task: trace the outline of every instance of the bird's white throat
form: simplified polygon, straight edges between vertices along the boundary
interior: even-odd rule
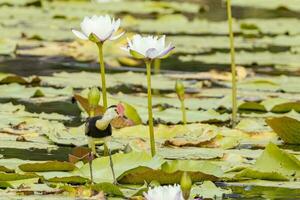
[[[102,119],[96,121],[96,127],[100,130],[105,130],[109,125],[112,120],[118,117],[118,116],[114,108],[110,108],[112,109],[108,109],[104,114],[102,118]]]

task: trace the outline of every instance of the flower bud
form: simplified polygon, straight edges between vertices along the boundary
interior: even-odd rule
[[[98,106],[100,99],[100,92],[97,87],[92,87],[89,92],[88,95],[88,100],[90,107],[94,107]]]
[[[183,196],[185,200],[189,199],[190,193],[192,186],[192,181],[190,177],[187,172],[184,172],[182,175],[180,183],[182,192],[183,194]]]
[[[182,82],[177,80],[175,84],[175,90],[178,96],[178,97],[181,101],[184,100],[185,90],[184,86]]]

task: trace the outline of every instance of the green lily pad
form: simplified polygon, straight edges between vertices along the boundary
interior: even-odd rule
[[[278,118],[271,118],[266,120],[266,122],[274,131],[274,132],[278,134],[280,138],[282,138],[284,141],[285,142],[289,144],[300,144],[300,134],[299,130],[300,126],[300,122],[296,119],[288,117],[280,117]]]
[[[235,178],[244,178],[259,179],[266,180],[281,181],[285,181],[289,180],[286,176],[282,175],[282,174],[275,171],[269,172],[265,172],[249,168],[247,168],[243,170],[235,175]]]
[[[39,176],[37,174],[31,173],[22,174],[18,173],[5,173],[1,172],[0,175],[0,181],[10,181],[21,180],[25,179],[38,178]]]
[[[161,170],[154,170],[150,168],[144,167],[134,168],[124,173],[120,178],[120,182],[125,183],[137,184],[141,184],[145,181],[148,182],[155,180],[163,184],[170,184],[179,183],[183,172],[188,171],[190,176],[193,181],[214,180],[218,180],[218,176],[221,176],[223,172],[220,167],[211,163],[207,161],[203,161],[181,160],[176,160],[164,163],[161,167]]]
[[[144,167],[152,169],[159,169],[161,165],[164,161],[161,158],[157,157],[152,159],[152,157],[148,154],[144,152],[131,152],[127,154],[116,154],[112,156],[116,176],[119,180],[120,175],[135,168],[139,169]],[[101,157],[103,158],[98,158],[94,160],[92,165],[95,170],[93,174],[94,178],[94,181],[98,183],[103,182],[113,182],[112,175],[109,162],[109,158],[107,157]],[[90,177],[89,166],[90,165],[86,164],[80,169],[80,173],[81,171],[86,178]]]
[[[237,59],[236,63],[240,65],[246,65],[250,66],[255,64],[258,65],[271,65],[292,66],[297,67],[297,63],[300,61],[299,56],[298,54],[288,52],[272,53],[266,51],[264,52],[248,52],[242,51],[236,53]],[[210,64],[226,65],[230,64],[230,57],[228,57],[227,53],[221,53],[217,52],[213,54],[203,55],[197,56],[199,55],[191,55],[181,56],[179,57],[180,61],[185,62],[194,62]]]
[[[60,183],[77,184],[85,184],[89,182],[90,181],[89,179],[78,176],[71,176],[67,177],[55,177],[47,179],[47,181],[54,183]]]
[[[273,107],[271,111],[276,113],[281,112],[288,112],[292,110],[295,110],[296,112],[300,112],[300,102],[289,102],[287,103],[279,104]]]
[[[39,84],[41,80],[36,76],[29,77],[27,78],[12,74],[0,73],[0,83],[3,84],[15,83],[22,84]]]
[[[268,199],[272,199],[280,197],[285,197],[298,198],[300,194],[299,191],[299,182],[297,181],[290,181],[292,182],[284,181],[277,181],[257,180],[246,180],[248,181],[243,181],[227,183],[229,187],[233,188],[233,193],[243,193],[243,195],[248,197],[255,196],[263,196],[263,197]],[[245,190],[245,188],[249,188],[249,190]]]
[[[0,165],[0,172],[11,173],[15,171],[12,169],[10,169],[2,165]]]
[[[11,40],[5,40],[1,39],[0,42],[0,55],[10,55],[14,54],[15,50],[16,52],[17,43],[15,41]],[[1,1],[0,3],[1,5]]]
[[[297,178],[300,174],[299,175],[300,169],[300,161],[297,159],[292,155],[283,150],[282,150],[275,145],[271,143],[266,147],[266,148],[261,157],[256,160],[255,167],[256,167],[260,169],[273,169],[273,171],[276,171],[282,173],[286,175],[293,175]]]
[[[39,182],[39,178],[29,178],[25,179],[19,180],[3,181],[0,181],[0,188],[13,188],[18,189],[20,186],[25,187],[32,187]]]
[[[62,72],[60,73],[56,73],[51,76],[44,76],[40,77],[43,83],[49,85],[59,87],[63,87],[70,86],[74,88],[83,88],[92,87],[99,84],[94,81],[99,79],[99,74],[97,73],[82,72],[78,73],[70,73]],[[141,73],[127,72],[126,73],[106,74],[107,83],[109,83],[106,87],[111,88],[124,85],[133,89],[137,88],[139,91],[141,87],[145,89],[147,88],[146,75]],[[166,77],[161,75],[152,75],[152,89],[163,90],[169,90],[173,91],[174,89],[175,80]],[[188,82],[184,82],[184,85],[188,88],[192,88],[195,87]],[[126,77],[126,79],[123,78]]]
[[[247,7],[253,7],[257,8],[274,10],[281,9],[285,8],[285,9],[293,11],[300,11],[300,7],[298,3],[297,5],[297,0],[275,0],[277,1],[268,0],[262,3],[262,2],[258,0],[254,0],[250,2],[246,2],[242,0],[233,0],[232,3],[232,5],[236,6]]]
[[[196,148],[191,147],[187,148],[160,148],[157,153],[161,156],[166,159],[180,159],[185,160],[183,159],[194,160],[202,160],[200,159],[206,160],[219,158],[223,157],[224,153],[224,150],[215,148]]]
[[[191,190],[191,197],[201,197],[207,199],[215,199],[222,198],[224,194],[231,194],[232,192],[230,189],[228,190],[220,188],[217,187],[213,182],[209,181],[205,181],[200,185],[194,185]]]
[[[18,84],[12,83],[14,84],[5,85],[1,85],[0,88],[0,96],[3,98],[20,98],[24,99],[31,98],[45,97],[49,98],[65,96],[71,97],[71,96],[73,92],[72,88],[68,87],[61,89],[48,88],[36,87],[31,87],[29,88]]]
[[[56,171],[72,171],[76,168],[74,164],[67,162],[51,161],[47,161],[49,162],[39,163],[35,163],[23,164],[19,165],[19,167],[22,171],[27,172],[39,172]]]
[[[100,191],[98,192],[102,191],[106,193],[107,194],[120,197],[125,197],[125,196],[118,186],[114,185],[114,184],[106,182],[102,182],[104,183],[100,183],[92,185],[93,190]]]
[[[0,3],[0,5],[18,6],[26,6],[35,5],[36,3],[40,4],[41,2],[38,0],[10,0],[12,1],[8,0],[1,0]]]

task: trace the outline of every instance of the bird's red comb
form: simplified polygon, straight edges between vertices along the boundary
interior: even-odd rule
[[[125,108],[122,103],[120,103],[117,105],[117,109],[116,107],[118,114],[122,117],[123,117],[125,113],[123,112],[125,112]]]

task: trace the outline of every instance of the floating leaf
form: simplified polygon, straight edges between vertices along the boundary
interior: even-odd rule
[[[292,178],[296,178],[300,176],[300,162],[294,155],[290,154],[285,151],[280,149],[274,144],[270,143],[266,148],[262,154],[256,161],[253,167],[248,168],[243,170],[236,175],[236,177],[257,178],[261,179],[274,180],[287,180]]]
[[[0,181],[10,181],[21,180],[25,179],[38,178],[39,176],[35,174],[31,173],[22,174],[16,173],[5,173],[1,172],[0,175]]]
[[[152,157],[148,154],[144,152],[131,152],[127,154],[116,154],[112,156],[116,177],[118,177],[125,172],[132,169],[137,168],[142,168],[144,167],[152,169],[158,169],[164,161],[160,158],[156,158],[152,159]],[[101,157],[103,158],[98,158],[93,161],[92,166],[93,164],[93,169],[98,169],[93,172],[94,180],[94,181],[98,183],[103,182],[112,182],[113,180],[109,162],[109,157]],[[88,164],[85,164],[80,170],[87,178],[90,177],[89,166]]]
[[[213,182],[209,181],[205,181],[200,185],[194,185],[192,188],[191,192],[191,196],[195,198],[196,197],[201,197],[207,199],[215,199],[222,198],[224,194],[229,194],[233,192],[230,189],[228,190],[220,188],[217,187]]]
[[[235,177],[236,178],[246,178],[259,179],[266,180],[281,181],[285,181],[289,180],[288,178],[280,173],[276,172],[277,171],[267,172],[261,171],[249,168],[242,170],[241,172],[236,174]]]
[[[232,3],[232,5],[236,6],[247,7],[253,7],[257,8],[275,10],[285,8],[285,9],[298,12],[299,10],[300,12],[300,7],[297,3],[296,0],[275,0],[277,1],[268,0],[263,3],[259,0],[254,0],[250,2],[246,2],[242,0],[233,0]]]
[[[47,181],[55,183],[60,183],[77,184],[85,184],[89,182],[90,181],[89,179],[78,176],[71,176],[67,177],[55,177],[47,179]]]
[[[160,170],[156,170],[150,169],[146,167],[141,167],[132,169],[124,173],[120,178],[120,182],[126,183],[137,184],[142,184],[144,181],[149,182],[156,180],[160,183],[165,184],[169,184],[180,183],[181,177],[183,172],[185,171],[189,172],[189,174],[193,182],[207,180],[217,180],[219,176],[223,173],[220,167],[206,161],[179,160],[175,160],[173,161],[167,162],[162,165]]]
[[[105,183],[100,183],[92,185],[93,190],[95,190],[99,192],[102,191],[106,193],[107,194],[120,197],[125,197],[123,193],[119,188],[119,187],[111,183],[103,182]]]
[[[11,173],[15,171],[12,169],[10,169],[2,165],[0,165],[0,172]]]
[[[280,118],[275,118],[267,119],[266,122],[274,131],[275,133],[279,135],[279,137],[283,139],[284,141],[285,142],[289,144],[300,144],[300,122],[296,119],[295,119],[288,117],[278,117]]]
[[[22,77],[17,75],[11,74],[0,73],[0,83],[3,84],[15,83],[22,84],[39,84],[41,80],[40,79],[39,77],[35,76],[34,76],[27,78]]]
[[[23,164],[19,165],[19,167],[22,171],[27,172],[39,172],[56,171],[71,171],[75,169],[75,165],[71,163],[67,162],[51,161],[47,161],[49,162],[37,163]]]
[[[300,102],[290,102],[286,103],[280,104],[274,106],[271,111],[276,113],[281,112],[290,112],[291,110],[295,110],[296,112],[300,112]]]
[[[166,159],[171,159],[194,160],[206,160],[219,158],[223,157],[224,153],[225,152],[221,149],[213,148],[195,148],[191,147],[187,148],[181,147],[183,148],[160,148],[157,153]]]
[[[6,40],[0,39],[0,55],[10,55],[14,54],[15,50],[16,52],[17,43],[15,41],[11,40]]]

